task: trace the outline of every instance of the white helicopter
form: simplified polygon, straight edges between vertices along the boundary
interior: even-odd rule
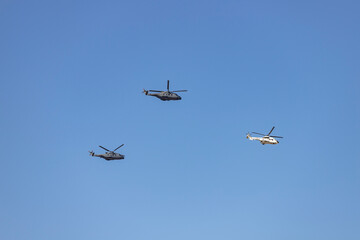
[[[259,133],[253,132],[252,133],[264,136],[262,137],[252,137],[248,132],[247,137],[247,138],[251,140],[259,140],[263,145],[266,144],[277,144],[280,142],[275,139],[276,138],[282,138],[284,137],[276,136],[270,136],[271,132],[273,131],[275,127],[273,127],[269,133],[267,135]]]

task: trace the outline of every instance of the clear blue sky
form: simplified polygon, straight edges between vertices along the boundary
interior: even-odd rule
[[[31,239],[116,239],[137,240],[141,239],[174,240],[192,239],[309,240],[360,240],[360,151],[358,137],[360,133],[360,67],[360,4],[356,1],[240,1],[7,1],[0,1],[0,103],[0,137],[1,155],[0,178],[0,239]],[[171,81],[171,89],[188,89],[179,102],[165,102],[141,94],[142,88],[165,90],[167,78]],[[99,145],[114,149],[122,143],[126,145],[119,151],[127,156],[124,161],[109,162],[88,156],[88,149],[100,153]],[[284,136],[279,145],[271,146],[249,141],[245,137],[248,131],[267,132],[275,125],[274,135]]]

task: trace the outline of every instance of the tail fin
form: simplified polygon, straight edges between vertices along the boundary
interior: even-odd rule
[[[250,134],[251,133],[247,133],[247,134],[246,138],[250,140],[254,140],[253,139]]]
[[[94,156],[96,154],[92,151],[90,151],[89,150],[90,156]]]
[[[150,91],[148,91],[144,89],[143,88],[143,93],[145,93],[145,95],[148,95],[148,92]]]

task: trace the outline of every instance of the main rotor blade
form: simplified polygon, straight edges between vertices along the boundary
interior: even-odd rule
[[[267,135],[259,133],[253,132],[251,133],[258,134],[264,136],[265,136]]]
[[[118,149],[122,147],[123,146],[125,145],[123,144],[121,145],[114,150],[112,151],[114,152]]]
[[[111,151],[99,145],[99,147],[105,150],[110,152]]]
[[[177,90],[175,91],[171,91],[174,92],[187,92],[189,90]]]
[[[271,136],[269,137],[278,138],[282,138],[284,137],[278,136]]]
[[[162,92],[164,91],[154,90],[147,90],[150,92]]]
[[[275,128],[274,126],[268,134],[268,137],[274,129]]]
[[[169,92],[169,80],[167,80],[167,89]]]

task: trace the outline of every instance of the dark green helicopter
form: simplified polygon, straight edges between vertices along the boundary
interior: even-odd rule
[[[125,158],[125,156],[121,154],[117,153],[114,152],[125,144],[123,144],[121,145],[115,149],[116,150],[111,151],[101,146],[98,146],[101,148],[107,151],[105,154],[96,154],[92,151],[89,151],[90,155],[94,157],[99,157],[104,159],[108,161],[113,160],[121,160]]]
[[[181,100],[181,97],[174,92],[187,92],[187,90],[182,90],[170,91],[169,88],[169,80],[167,80],[167,91],[151,90],[147,90],[143,89],[143,93],[144,91],[145,95],[152,96],[156,97],[163,101],[176,100]],[[156,92],[154,93],[148,93],[150,92]]]

